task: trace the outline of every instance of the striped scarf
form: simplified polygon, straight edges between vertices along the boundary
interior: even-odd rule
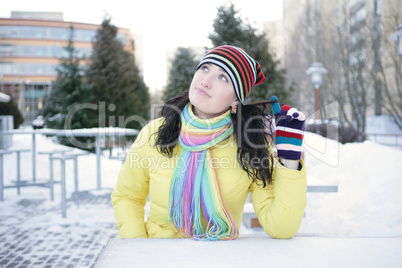
[[[174,172],[170,188],[169,203],[169,223],[173,222],[182,236],[192,237],[198,240],[229,240],[237,238],[239,234],[236,225],[224,203],[221,193],[216,171],[212,161],[213,157],[210,148],[227,139],[233,132],[229,110],[225,113],[215,118],[208,120],[203,120],[196,117],[192,111],[192,105],[189,103],[183,110],[181,114],[181,131],[179,137],[179,141],[183,149],[177,166]],[[201,214],[202,212],[208,224],[204,232],[201,222]]]

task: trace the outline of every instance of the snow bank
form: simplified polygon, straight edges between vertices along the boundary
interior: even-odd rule
[[[326,139],[316,134],[306,133],[305,152],[305,158],[308,176],[307,180],[308,184],[320,182],[324,184],[336,183],[338,187],[338,193],[308,193],[308,201],[305,215],[299,234],[306,234],[332,236],[402,236],[402,164],[402,151],[367,141],[363,143],[351,143],[343,145]],[[317,151],[323,152],[320,158]]]

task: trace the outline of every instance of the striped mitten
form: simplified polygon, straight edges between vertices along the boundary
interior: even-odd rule
[[[305,124],[305,117],[304,113],[300,112],[296,108],[292,108],[288,105],[284,105],[281,109],[277,97],[273,96],[270,100],[275,103],[272,105],[272,109],[275,116],[276,132],[276,146],[279,158],[294,160],[299,160],[301,157],[301,148],[304,136]]]

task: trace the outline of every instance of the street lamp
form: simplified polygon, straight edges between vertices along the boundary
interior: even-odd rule
[[[328,70],[324,68],[322,64],[318,62],[315,62],[311,64],[311,65],[306,71],[306,75],[310,75],[311,81],[314,87],[315,95],[315,119],[319,119],[319,114],[318,112],[320,108],[320,104],[319,87],[322,85],[323,81],[323,74],[329,73],[328,72]]]
[[[397,47],[398,55],[401,59],[402,57],[402,24],[400,24],[397,29],[398,30],[389,36],[389,40],[398,42],[397,43]]]

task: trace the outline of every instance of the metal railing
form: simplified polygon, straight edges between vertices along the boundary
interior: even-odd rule
[[[402,150],[402,134],[390,134],[372,133],[366,133],[366,135],[367,139],[375,142],[379,144],[397,148],[401,150]]]

